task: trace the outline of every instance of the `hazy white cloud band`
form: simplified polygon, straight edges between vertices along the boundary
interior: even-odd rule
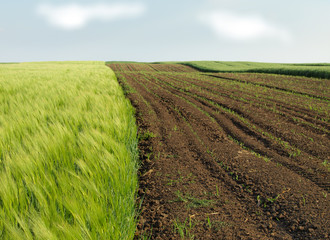
[[[228,11],[214,11],[207,13],[199,15],[201,21],[210,27],[220,38],[224,37],[232,40],[241,41],[247,41],[256,40],[267,37],[275,38],[281,41],[286,42],[291,42],[291,37],[290,33],[286,30],[273,25],[264,20],[262,17],[255,15],[239,15],[235,13]]]
[[[85,27],[89,22],[94,20],[109,21],[120,19],[136,17],[142,15],[146,9],[145,5],[140,3],[128,4],[121,3],[113,4],[100,3],[100,4],[85,5],[75,4],[68,4],[60,6],[56,6],[48,4],[42,4],[38,6],[37,11],[41,16],[45,17],[48,22],[54,26],[64,29],[69,30],[79,29]]]

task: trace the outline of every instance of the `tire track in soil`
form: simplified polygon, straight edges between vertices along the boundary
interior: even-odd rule
[[[317,99],[321,100],[325,100],[330,101],[330,99],[326,97],[314,95],[312,94],[301,92],[295,90],[282,88],[261,83],[248,82],[252,85],[264,87],[281,91],[289,93],[297,94],[299,95],[306,96]],[[217,78],[225,79],[242,83],[246,83],[247,82],[239,79],[238,79],[221,76],[216,75],[212,74],[208,74],[206,75],[211,76]]]
[[[271,103],[272,108],[276,102],[276,107],[280,107],[283,115],[283,111],[291,115],[292,116],[284,115],[287,117],[298,117],[310,123],[321,125],[323,127],[329,128],[329,124],[321,121],[315,118],[315,113],[311,113],[311,112],[297,106],[293,106],[287,102],[280,101],[273,99],[271,100],[263,98],[262,99],[256,98],[253,93],[243,92],[239,93],[234,91],[227,93],[222,93],[224,90],[220,88],[218,80],[216,84],[206,81],[205,82],[199,81],[199,83],[194,82],[193,84],[204,89],[209,92],[216,94],[223,94],[222,96],[229,98],[233,97],[231,94],[239,95],[240,94],[244,95],[245,98],[250,101],[254,104],[259,102],[261,104],[258,106],[263,107],[263,103]],[[209,78],[209,80],[213,78],[220,80],[231,80],[227,78],[215,77],[211,75]],[[176,79],[171,76],[171,79]],[[235,100],[239,102],[236,98]],[[242,81],[237,81],[240,82]],[[242,102],[244,101],[239,101]]]
[[[199,93],[197,93],[198,97],[202,97],[209,101],[211,101],[221,106],[250,121],[252,124],[257,126],[264,131],[270,131],[271,134],[277,137],[294,144],[295,145],[300,145],[302,142],[293,138],[289,135],[284,135],[282,131],[278,131],[279,129],[274,128],[267,122],[273,119],[267,119],[267,115],[263,114],[263,118],[255,118],[256,113],[262,113],[259,108],[255,108],[255,106],[250,106],[253,110],[253,114],[249,114],[242,112],[239,108],[244,108],[248,105],[245,102],[232,99],[229,99],[232,101],[230,102],[227,101],[229,97],[227,95],[226,98],[227,104],[222,100],[220,102],[213,99],[207,96],[207,94],[202,95]],[[327,152],[327,150],[323,148],[316,149],[314,148],[321,145],[315,146],[314,144],[313,151],[311,151],[305,147],[300,148],[302,152],[307,150],[308,154],[317,157],[320,151]],[[292,121],[288,121],[282,114],[279,114],[280,121],[282,122],[281,125],[285,124],[288,125],[287,129],[291,128]],[[316,134],[315,135],[313,131],[308,133],[315,139],[321,140],[324,136]],[[196,91],[189,90],[190,92],[196,94]],[[294,127],[298,127],[296,123],[294,123]],[[174,78],[170,78],[176,81],[178,80]],[[212,96],[214,94],[208,93]],[[302,130],[300,128],[299,132]],[[329,128],[329,125],[326,126]]]
[[[261,103],[266,103],[264,102],[272,103],[272,106],[275,102],[279,107],[284,107],[294,115],[298,117],[302,117],[303,118],[308,116],[309,121],[310,120],[315,121],[315,115],[309,111],[303,108],[299,108],[299,106],[293,105],[286,102],[281,101],[273,99],[268,99],[264,98],[259,100],[259,99],[255,97],[253,92],[250,93],[246,92],[242,92],[240,93],[244,95],[244,97],[249,96],[254,98],[249,100],[252,100],[254,104],[256,102],[261,101]],[[228,78],[216,77],[211,75],[207,78],[202,79],[205,80],[209,80],[198,86],[203,87],[208,86],[207,91],[214,92],[214,88],[218,91],[223,89],[219,89],[219,83],[224,80],[227,81],[231,82],[232,81],[240,83],[246,83],[243,81],[235,81]],[[230,93],[233,93],[237,95],[239,95],[238,91],[233,91]],[[318,123],[323,124],[324,124],[322,121],[318,121]],[[286,92],[286,95],[291,93],[290,92]],[[201,76],[209,76],[204,74]],[[252,85],[254,84],[247,83],[247,84]],[[262,86],[255,85],[255,86],[262,87]],[[329,125],[325,126],[329,128]],[[302,97],[304,96],[300,96],[298,97]],[[300,115],[297,114],[300,113]],[[214,82],[215,79],[215,84]]]
[[[140,140],[140,147],[142,163],[139,194],[143,199],[137,238],[151,234],[151,239],[180,239],[180,235],[174,226],[186,225],[186,237],[194,235],[195,239],[324,239],[328,237],[329,229],[326,218],[329,214],[329,203],[318,187],[303,177],[298,177],[288,169],[278,166],[273,162],[266,163],[226,138],[226,134],[236,131],[246,143],[247,133],[236,127],[234,121],[224,113],[216,115],[213,107],[201,103],[196,99],[168,86],[154,78],[133,72],[118,75],[118,79],[121,84],[127,84],[137,92],[127,94],[136,108],[140,135],[147,131],[156,133],[156,137]],[[227,133],[222,128],[231,124],[233,128],[228,128]],[[201,111],[208,112],[208,116]]]
[[[214,189],[210,189],[205,183],[211,174],[212,178],[219,179],[219,174],[215,169],[221,169],[218,164],[213,161],[210,162],[208,159],[210,157],[204,155],[205,150],[199,147],[200,143],[191,135],[191,131],[189,129],[185,129],[185,135],[190,140],[188,144],[189,146],[189,150],[194,153],[197,158],[206,164],[208,169],[206,174],[202,174],[208,176],[207,178],[201,176],[201,169],[206,168],[201,165],[199,161],[195,161],[193,165],[189,166],[190,170],[194,168],[193,176],[198,176],[199,181],[203,184],[197,187],[198,191],[204,188],[207,192],[214,191]],[[183,129],[187,126],[180,124],[180,116],[176,115],[176,111],[171,108],[168,99],[163,98],[159,97],[161,99],[157,100],[164,104],[162,109],[158,104],[156,111],[157,117],[161,119],[168,118],[165,113],[175,114],[176,123],[178,124],[179,129]],[[227,174],[223,174],[221,179],[225,179],[225,181],[223,180],[227,189],[227,194],[225,195],[230,195],[231,192],[236,189],[240,189],[238,186],[234,187],[233,184],[237,185]],[[176,142],[174,146],[172,141],[169,142],[165,140],[166,146],[170,146],[170,153],[178,154],[180,151],[177,146]],[[259,229],[256,228],[254,238],[265,238],[266,236],[259,233]],[[245,207],[239,206],[236,212],[238,211],[242,217]],[[237,225],[237,219],[233,219],[231,224]],[[234,201],[237,196],[229,197],[230,201]],[[138,89],[139,92],[144,92],[144,90],[135,86],[135,89]],[[238,235],[234,236],[231,236],[233,239],[241,237]],[[230,232],[237,232],[237,229],[233,228]],[[256,223],[253,223],[249,231],[251,231],[252,226],[255,227]],[[155,99],[150,99],[149,102],[155,102]],[[230,207],[230,212],[233,212],[233,206]],[[253,199],[250,199],[250,204],[254,202]],[[252,217],[244,217],[245,220]],[[159,222],[156,222],[155,225],[159,225]],[[190,157],[185,154],[185,158]],[[246,223],[242,222],[242,224],[249,225]],[[176,147],[177,151],[173,152]],[[176,166],[177,169],[182,167]],[[178,155],[178,159],[182,156]],[[220,235],[217,237],[225,237]],[[162,112],[158,110],[163,109]],[[194,189],[191,186],[190,189]],[[224,221],[228,224],[228,221]],[[272,225],[275,226],[274,222]],[[191,215],[196,215],[195,213]],[[205,220],[204,218],[200,220]],[[163,234],[162,240],[164,236]],[[183,144],[186,145],[187,143]],[[150,92],[147,93],[150,94]],[[220,182],[219,185],[220,188]],[[196,186],[193,187],[196,188]]]
[[[215,117],[225,132],[233,137],[237,140],[244,143],[246,147],[262,155],[272,159],[276,159],[276,161],[284,166],[300,175],[305,178],[307,178],[328,192],[330,187],[327,172],[322,171],[313,165],[309,164],[309,160],[304,163],[308,167],[302,168],[303,162],[296,160],[297,164],[294,163],[293,160],[287,161],[285,157],[289,158],[289,154],[285,151],[277,146],[272,146],[273,144],[259,133],[250,128],[246,127],[239,119],[232,118],[234,117],[224,115],[220,117]],[[206,107],[212,110],[208,110],[209,114],[218,110],[213,106],[206,102],[197,98],[193,98],[203,107]],[[315,176],[315,174],[308,172],[312,169],[316,169],[318,172],[318,176]],[[174,94],[184,94],[176,89],[177,92]],[[300,163],[300,166],[296,165]],[[218,104],[222,105],[221,103]]]
[[[246,82],[258,83],[272,86],[284,89],[289,91],[291,90],[316,96],[322,97],[326,99],[330,100],[330,90],[328,86],[329,80],[325,79],[303,77],[293,76],[274,74],[250,73],[241,73],[237,74],[233,73],[217,73],[215,75],[220,76],[242,80]],[[211,74],[209,75],[213,75],[215,74]]]

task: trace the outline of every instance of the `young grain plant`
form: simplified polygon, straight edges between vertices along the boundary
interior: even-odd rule
[[[0,64],[0,239],[121,239],[133,239],[136,224],[134,207],[137,184],[137,148],[136,127],[132,108],[129,101],[125,99],[122,91],[116,80],[114,73],[101,62],[73,62],[45,63]]]

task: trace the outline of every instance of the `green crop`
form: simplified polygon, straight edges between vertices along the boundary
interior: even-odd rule
[[[179,63],[190,66],[205,72],[244,72],[267,73],[290,75],[321,78],[330,79],[330,63],[308,64],[291,64],[271,63],[249,62],[245,62],[205,61],[192,61],[190,62],[177,62]]]
[[[101,62],[43,62],[0,65],[0,239],[132,239],[136,228],[135,200],[137,185],[137,131],[132,107],[120,87],[113,72]]]

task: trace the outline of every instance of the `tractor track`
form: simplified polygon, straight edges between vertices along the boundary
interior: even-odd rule
[[[147,237],[154,239],[179,239],[183,237],[199,239],[326,239],[329,235],[329,223],[326,217],[330,214],[328,197],[329,189],[329,172],[323,168],[319,159],[326,156],[326,151],[329,147],[329,136],[295,124],[289,120],[294,110],[289,105],[281,104],[289,116],[276,113],[263,108],[256,108],[253,101],[250,107],[254,115],[239,106],[249,107],[244,101],[239,101],[230,91],[202,80],[206,78],[190,68],[180,65],[152,64],[148,65],[122,64],[110,65],[124,89],[129,89],[127,95],[135,108],[140,138],[140,155],[141,161],[139,198],[141,202],[140,214],[136,239]],[[285,127],[292,127],[311,138],[322,137],[321,145],[300,143],[296,136],[288,131],[284,134]],[[286,148],[275,140],[281,137],[294,149],[301,148],[300,156],[292,157]],[[266,122],[273,118],[278,118],[283,127]],[[199,87],[200,91],[196,88],[187,88],[188,84]],[[254,100],[261,104],[263,99]],[[299,109],[311,114],[307,109]],[[322,124],[328,130],[329,125]],[[274,140],[268,136],[275,136]],[[266,136],[261,131],[267,132]],[[248,98],[248,94],[242,96]],[[182,74],[186,71],[188,75]]]

